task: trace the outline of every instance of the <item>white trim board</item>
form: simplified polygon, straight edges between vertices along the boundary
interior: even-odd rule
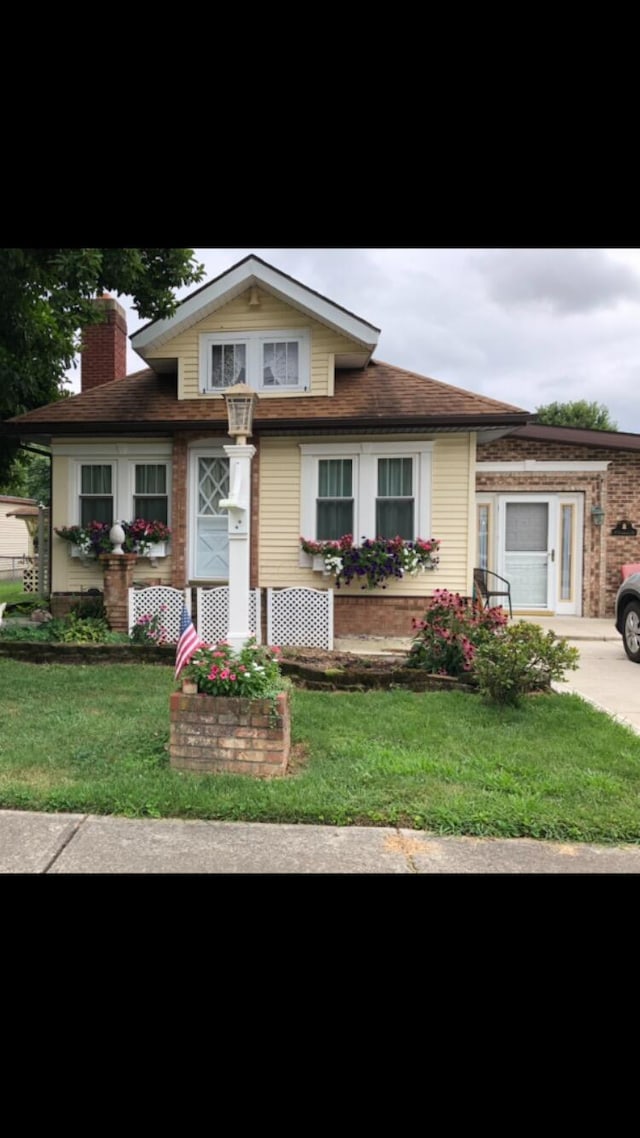
[[[315,293],[255,257],[249,257],[181,303],[173,316],[156,321],[130,336],[132,347],[144,358],[150,349],[156,350],[165,343],[237,296],[254,284],[261,284],[279,298],[348,337],[366,346],[371,354],[377,345],[380,330]]]
[[[588,473],[605,472],[610,465],[610,461],[553,461],[542,461],[533,459],[508,462],[476,462],[476,470],[481,473],[503,472],[507,473],[526,472],[583,472]]]

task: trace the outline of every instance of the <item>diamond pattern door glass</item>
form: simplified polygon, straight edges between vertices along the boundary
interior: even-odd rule
[[[229,463],[227,458],[217,457],[199,457],[197,470],[196,543],[196,558],[195,575],[198,579],[225,580],[228,576],[228,520],[226,511],[220,510],[219,501],[229,496]]]

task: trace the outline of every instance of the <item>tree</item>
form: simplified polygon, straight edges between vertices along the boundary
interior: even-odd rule
[[[585,428],[589,429],[614,431],[618,430],[617,424],[610,419],[609,411],[604,404],[582,400],[564,403],[554,402],[536,408],[536,419],[539,424],[556,426]]]
[[[39,503],[46,506],[50,506],[50,477],[51,461],[48,453],[37,454],[30,450],[20,449],[16,456],[10,472],[2,485],[2,493],[14,496],[34,499]]]
[[[83,327],[101,319],[92,299],[106,291],[131,296],[142,319],[157,319],[170,316],[177,307],[174,289],[201,281],[205,268],[195,261],[192,249],[62,249],[47,249],[0,249],[0,421],[54,401],[64,396],[65,373],[71,366],[80,344],[80,332]],[[5,484],[15,459],[18,443],[0,436],[0,488]]]

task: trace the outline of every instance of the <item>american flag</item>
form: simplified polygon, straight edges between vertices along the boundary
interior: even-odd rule
[[[176,663],[175,678],[177,679],[182,669],[194,653],[203,643],[198,635],[185,605],[183,604],[180,622],[180,635],[176,652]]]

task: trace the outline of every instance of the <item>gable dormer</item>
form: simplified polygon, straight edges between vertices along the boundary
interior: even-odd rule
[[[376,346],[380,330],[252,255],[182,301],[173,317],[150,323],[131,336],[132,347],[157,371],[178,371],[178,399],[221,397],[228,386],[245,381],[263,396],[333,396],[335,369],[366,367]]]

